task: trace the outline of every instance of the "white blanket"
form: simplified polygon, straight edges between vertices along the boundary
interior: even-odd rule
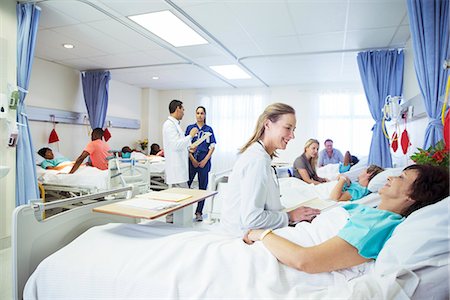
[[[348,281],[370,269],[370,263],[337,272],[324,273],[311,275],[298,271],[279,263],[273,255],[259,242],[247,246],[241,239],[215,232],[190,231],[154,222],[146,225],[124,224],[111,224],[92,228],[65,247],[43,261],[27,282],[24,292],[24,299],[110,299],[189,298],[199,299],[212,298],[238,298],[242,299],[267,298],[274,299],[308,297],[320,298],[330,296],[348,297]],[[335,235],[338,229],[346,222],[348,215],[342,208],[335,208],[317,217],[312,224],[303,223],[295,228],[278,229],[277,233],[305,246],[319,243]]]
[[[339,171],[339,164],[329,164],[324,166],[317,168],[317,173],[319,177],[326,178],[330,180],[336,180],[338,175],[340,174]],[[350,170],[344,173],[343,174],[350,178],[353,182],[357,179],[359,174],[366,168],[367,168],[367,157],[363,157],[358,163],[352,166]]]
[[[337,183],[336,180],[316,185],[307,183],[294,177],[287,178],[280,178],[279,180],[280,186],[281,202],[284,207],[288,208],[296,206],[306,201],[317,198],[325,200],[330,200],[330,193]],[[381,200],[378,193],[372,193],[358,200],[355,203],[373,206],[377,205]],[[349,203],[346,201],[344,202],[339,202],[340,205]]]
[[[37,175],[39,181],[45,184],[54,184],[74,186],[91,187],[95,187],[100,190],[106,190],[108,187],[108,170],[101,170],[94,167],[86,166],[82,166],[73,174],[68,174],[72,167],[72,165],[69,165],[58,171],[56,170],[46,170],[40,167],[37,167]]]

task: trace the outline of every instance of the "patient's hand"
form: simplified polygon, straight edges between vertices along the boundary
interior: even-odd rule
[[[250,245],[254,243],[254,241],[250,239],[249,234],[250,236],[250,232],[252,232],[252,230],[248,230],[245,235],[244,234],[243,240],[245,243]]]
[[[289,221],[294,222],[306,221],[311,222],[316,216],[320,214],[320,210],[308,207],[301,206],[289,212],[288,213],[289,217]]]

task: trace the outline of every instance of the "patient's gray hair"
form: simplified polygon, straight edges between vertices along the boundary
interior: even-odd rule
[[[295,114],[295,109],[288,105],[283,103],[273,103],[266,107],[264,111],[259,117],[256,124],[256,127],[252,136],[246,144],[241,148],[239,152],[242,153],[252,144],[257,141],[261,139],[264,133],[265,129],[264,123],[268,120],[272,122],[277,122],[282,115],[289,114]]]

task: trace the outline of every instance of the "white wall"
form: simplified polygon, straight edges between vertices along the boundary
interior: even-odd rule
[[[67,67],[35,58],[30,82],[29,93],[27,100],[28,105],[47,108],[52,108],[86,113],[81,83],[80,72]],[[141,120],[142,114],[146,114],[142,106],[142,98],[141,89],[116,81],[112,78],[109,84],[109,93],[108,116],[114,116]],[[90,125],[56,124],[56,130],[60,139],[59,146],[60,152],[71,159],[75,159],[81,152],[90,140],[89,131]],[[135,148],[136,141],[146,137],[142,135],[142,125],[140,129],[108,128],[113,136],[107,143],[114,149],[121,149],[125,144]],[[46,122],[31,121],[30,125],[34,146],[37,150],[43,146],[47,146],[49,135],[53,127],[52,123]]]
[[[0,165],[11,167],[7,177],[0,178],[0,250],[10,246],[11,222],[11,214],[15,206],[15,148],[7,147],[8,131],[8,122],[15,122],[15,110],[10,110],[6,119],[0,119]],[[3,0],[0,9],[0,93],[4,94],[8,93],[7,83],[16,85],[16,28],[17,24],[16,19],[16,0]],[[4,269],[2,266],[2,274]]]
[[[289,162],[293,162],[295,158],[303,153],[303,147],[305,142],[310,138],[315,138],[317,135],[317,129],[316,122],[318,115],[318,111],[317,102],[319,94],[325,90],[349,90],[358,92],[362,92],[362,85],[358,83],[336,84],[329,84],[325,87],[321,85],[295,86],[288,86],[268,88],[252,89],[219,89],[197,90],[179,90],[163,91],[159,92],[159,112],[157,116],[150,112],[151,118],[159,119],[159,124],[155,125],[161,129],[162,124],[166,119],[168,115],[168,106],[171,100],[178,99],[182,101],[185,109],[185,115],[181,123],[181,127],[185,128],[190,124],[195,123],[195,109],[200,103],[200,95],[217,95],[223,93],[231,93],[248,92],[265,94],[267,97],[267,104],[278,102],[282,102],[290,105],[296,110],[297,124],[297,128],[295,134],[295,139],[290,142],[285,151],[279,151],[279,160]],[[220,137],[216,137],[218,141],[217,147],[220,147]],[[214,120],[207,121],[212,125],[214,130]],[[162,142],[161,134],[159,134],[159,141]],[[242,140],[242,145],[246,142]],[[256,119],[254,121],[256,126]]]

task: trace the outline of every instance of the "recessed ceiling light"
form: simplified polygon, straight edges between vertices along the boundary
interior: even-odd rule
[[[72,44],[65,43],[67,44],[63,44],[63,47],[67,49],[73,49],[74,47],[74,45]]]
[[[152,79],[154,80],[158,80],[160,78],[157,76],[153,76]]]
[[[237,65],[219,65],[217,66],[210,66],[211,69],[228,79],[249,79],[252,77],[249,75]]]
[[[154,34],[176,47],[196,45],[208,44],[208,41],[206,40],[170,11],[169,10],[132,16],[127,17],[137,23]]]

